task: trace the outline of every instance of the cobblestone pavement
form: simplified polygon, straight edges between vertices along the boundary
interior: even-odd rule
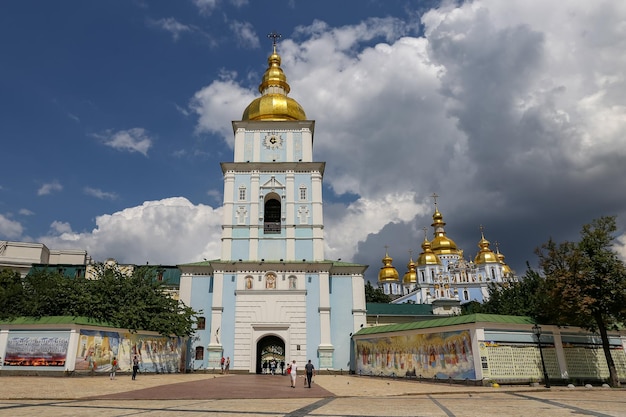
[[[511,416],[621,416],[626,417],[626,390],[601,388],[535,388],[519,386],[485,387],[474,387],[366,377],[321,375],[316,377],[311,389],[299,384],[295,389],[291,388],[287,377],[263,375],[218,375],[217,374],[139,375],[136,381],[125,375],[118,376],[114,381],[105,376],[41,377],[0,376],[0,416],[83,416],[87,415],[110,416],[148,415],[153,416],[275,416],[302,416],[323,417],[346,416],[427,416],[440,417]]]

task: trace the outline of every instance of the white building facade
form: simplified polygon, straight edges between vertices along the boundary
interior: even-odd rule
[[[274,360],[280,363],[295,360],[302,365],[310,359],[317,369],[348,369],[350,365],[350,335],[366,323],[364,281],[363,274],[367,266],[324,259],[324,232],[322,182],[325,163],[313,161],[313,142],[315,122],[307,119],[302,107],[287,95],[290,89],[280,65],[275,43],[259,88],[261,95],[246,108],[240,121],[233,121],[234,143],[234,161],[221,164],[224,177],[224,208],[221,259],[181,265],[180,299],[202,313],[196,334],[190,344],[190,368],[219,369],[221,357],[230,358],[230,370],[245,372],[261,372],[263,362]]]

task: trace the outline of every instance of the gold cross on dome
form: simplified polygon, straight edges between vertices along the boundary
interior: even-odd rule
[[[437,206],[437,198],[439,198],[439,196],[435,193],[434,193],[430,196],[433,198],[435,206]]]
[[[273,43],[273,47],[275,51],[277,43],[277,41],[283,36],[275,31],[270,33],[266,36],[271,39],[272,39]]]

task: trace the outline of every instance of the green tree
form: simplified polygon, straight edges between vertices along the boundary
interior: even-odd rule
[[[366,302],[377,303],[390,303],[392,298],[385,294],[384,294],[383,290],[379,288],[374,288],[368,280],[365,286],[365,294]]]
[[[602,344],[610,375],[610,384],[615,387],[620,385],[615,365],[610,350],[607,330],[626,324],[626,268],[613,248],[614,234],[617,230],[615,216],[604,216],[582,227],[580,242],[565,242],[558,244],[551,239],[536,250],[541,268],[546,280],[547,295],[551,300],[544,312],[559,324],[574,325],[600,333]]]
[[[144,266],[133,268],[132,273],[124,273],[118,268],[109,268],[102,264],[96,264],[93,279],[79,278],[70,278],[55,270],[47,269],[32,270],[21,282],[19,276],[5,271],[0,272],[0,317],[12,318],[20,315],[37,317],[50,316],[84,316],[133,331],[144,330],[155,331],[165,335],[189,336],[194,333],[193,324],[198,313],[171,296],[156,278],[158,272],[156,268]]]
[[[538,322],[546,322],[550,316],[545,312],[550,303],[546,293],[546,280],[533,270],[527,265],[528,267],[524,277],[520,280],[516,282],[498,283],[491,282],[488,288],[489,296],[488,300],[481,304],[473,304],[464,308],[466,313],[475,313],[479,312],[484,313],[525,316],[529,316],[533,318]]]
[[[20,274],[9,269],[0,270],[0,319],[11,319],[23,315],[24,295],[24,291]]]
[[[110,322],[118,326],[127,328],[131,331],[144,330],[157,331],[164,335],[188,336],[194,333],[193,324],[198,313],[169,295],[161,282],[157,281],[157,268],[142,266],[134,268],[131,274],[125,274],[117,268],[108,268],[103,265],[98,265],[90,296],[91,300],[89,304],[92,309],[86,314],[99,320]]]

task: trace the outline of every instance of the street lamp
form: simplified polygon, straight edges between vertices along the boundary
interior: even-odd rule
[[[545,388],[550,388],[550,383],[548,375],[546,368],[541,341],[541,327],[537,324],[535,324],[532,328],[532,330],[534,334],[537,338],[538,348],[539,348],[542,367],[545,384]]]

